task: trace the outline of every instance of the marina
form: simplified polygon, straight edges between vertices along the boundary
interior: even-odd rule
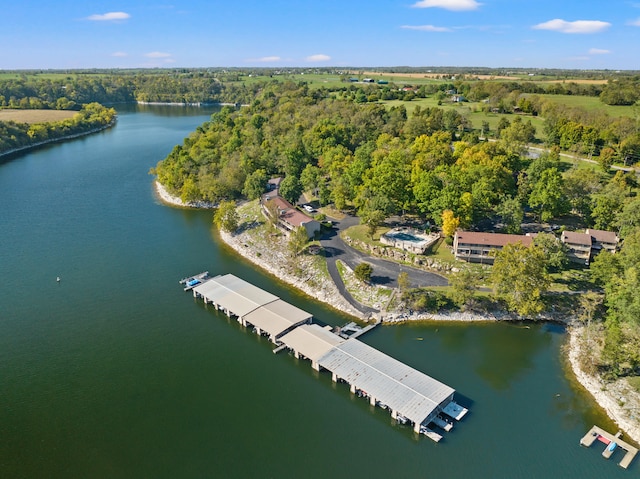
[[[349,385],[351,393],[367,398],[372,406],[377,406],[390,411],[391,417],[399,423],[413,425],[414,432],[422,434],[439,443],[443,436],[427,426],[432,425],[444,431],[451,431],[453,425],[444,416],[460,421],[469,411],[454,401],[454,389],[360,341],[356,338],[381,323],[377,322],[362,329],[353,322],[340,329],[340,334],[335,334],[330,326],[323,327],[312,322],[312,315],[249,283],[231,274],[222,275],[209,278],[203,274],[181,280],[181,284],[190,285],[192,281],[197,281],[192,288],[194,297],[203,299],[206,304],[213,304],[216,310],[222,311],[229,317],[235,317],[245,327],[253,326],[257,334],[268,336],[276,346],[274,353],[289,348],[297,359],[304,358],[309,359],[314,370],[319,371],[326,370],[331,373],[333,382],[343,382]]]
[[[601,455],[606,459],[610,459],[618,448],[622,449],[626,452],[619,464],[620,467],[627,469],[635,457],[638,451],[639,450],[621,439],[622,434],[619,432],[614,435],[611,434],[599,427],[594,425],[580,441],[581,445],[588,448],[595,442],[598,441],[606,446]]]
[[[232,273],[313,314],[315,322],[335,328],[352,320],[320,302],[309,299],[236,255],[212,234],[211,211],[164,207],[154,195],[148,169],[200,124],[210,120],[211,111],[201,110],[199,118],[183,116],[196,109],[119,105],[117,126],[105,133],[35,151],[0,166],[3,242],[0,263],[7,278],[17,278],[32,270],[38,289],[5,287],[0,291],[3,401],[0,430],[3,440],[0,478],[120,477],[167,479],[210,476],[238,478],[276,475],[309,479],[372,477],[518,478],[627,479],[640,473],[639,455],[626,470],[616,465],[625,452],[617,450],[608,462],[601,457],[604,444],[585,449],[577,444],[594,423],[613,434],[618,430],[589,395],[566,378],[562,350],[567,338],[562,326],[536,321],[527,330],[505,321],[483,323],[431,322],[390,326],[384,323],[357,339],[457,389],[454,400],[471,411],[449,434],[431,426],[445,438],[437,445],[392,420],[388,412],[351,393],[345,383],[332,383],[330,373],[312,371],[310,362],[294,359],[291,352],[270,353],[276,346],[183,291],[177,280],[209,269],[210,275]]]

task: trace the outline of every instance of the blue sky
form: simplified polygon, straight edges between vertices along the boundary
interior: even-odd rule
[[[0,30],[0,69],[16,69],[261,66],[465,66],[640,70],[640,0],[254,0],[181,0],[175,4],[140,0],[119,1],[21,0],[5,3],[2,9],[3,24]]]

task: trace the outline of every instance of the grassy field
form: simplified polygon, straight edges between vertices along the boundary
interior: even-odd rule
[[[495,130],[501,118],[505,117],[510,121],[516,116],[512,114],[488,113],[480,110],[481,104],[472,102],[459,103],[443,102],[440,106],[434,98],[420,98],[409,101],[395,100],[380,102],[390,107],[395,106],[404,105],[410,117],[418,105],[420,108],[437,107],[444,109],[454,109],[468,118],[471,122],[474,129],[480,130],[484,121],[488,122],[490,130]],[[543,139],[542,137],[544,118],[524,115],[522,119],[531,120],[532,125],[536,128],[536,137]]]
[[[29,124],[53,122],[71,118],[78,112],[69,110],[29,110],[7,109],[5,110],[0,110],[0,121],[13,121],[17,123],[27,123]]]
[[[640,116],[640,106],[612,106],[604,104],[598,97],[594,97],[567,95],[555,95],[545,94],[539,96],[547,100],[572,107],[580,107],[590,111],[600,110],[606,112],[609,116],[614,117],[628,116],[633,118]]]

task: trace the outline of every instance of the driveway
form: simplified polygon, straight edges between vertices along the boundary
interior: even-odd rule
[[[324,234],[320,241],[325,253],[329,273],[341,293],[347,301],[363,313],[371,313],[376,311],[357,302],[347,291],[337,270],[336,261],[339,260],[346,264],[353,270],[360,262],[367,262],[373,266],[372,282],[381,285],[393,288],[397,287],[397,280],[400,272],[407,273],[411,287],[438,286],[448,286],[447,279],[439,275],[365,254],[348,246],[341,238],[339,233],[359,223],[359,218],[352,216],[347,216],[342,220],[334,222],[334,228]]]

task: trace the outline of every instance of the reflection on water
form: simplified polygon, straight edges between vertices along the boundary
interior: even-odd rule
[[[307,361],[271,352],[271,344],[179,289],[178,279],[206,269],[213,274],[233,273],[313,314],[321,323],[344,324],[348,318],[289,288],[219,245],[211,224],[211,212],[168,208],[154,200],[148,171],[200,123],[208,119],[211,111],[149,107],[120,108],[117,127],[97,135],[44,149],[0,165],[0,274],[5,284],[0,293],[0,477],[55,478],[297,477],[314,478],[367,477],[538,478],[628,477],[628,473],[577,443],[592,422],[615,428],[565,377],[559,353],[564,336],[560,327],[535,324],[420,324],[380,327],[362,337],[365,342],[457,389],[460,402],[472,410],[439,445],[416,437],[410,428],[393,425],[388,413],[351,394],[345,385],[332,383],[330,374],[314,372]]]

